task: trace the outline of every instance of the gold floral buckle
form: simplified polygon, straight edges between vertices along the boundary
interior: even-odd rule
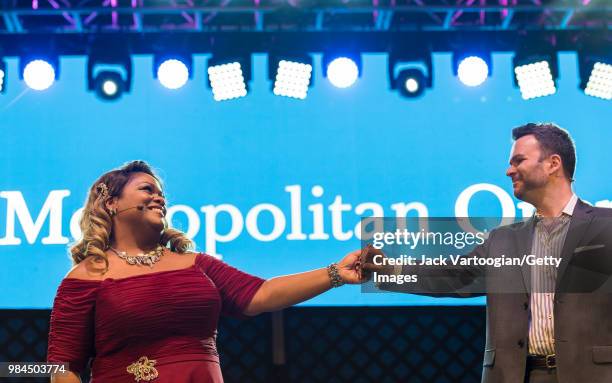
[[[134,375],[136,382],[145,381],[149,381],[153,380],[159,376],[158,372],[155,368],[156,360],[149,359],[145,356],[141,356],[138,360],[127,367],[127,372]]]

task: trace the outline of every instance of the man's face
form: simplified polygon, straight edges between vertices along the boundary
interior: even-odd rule
[[[532,200],[534,195],[544,186],[548,183],[548,175],[545,170],[545,165],[547,160],[541,160],[542,156],[540,145],[534,135],[528,135],[522,137],[515,141],[510,156],[510,165],[506,173],[512,180],[514,194],[517,198],[528,202]]]

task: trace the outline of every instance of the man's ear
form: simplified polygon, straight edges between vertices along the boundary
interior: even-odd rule
[[[557,172],[563,173],[561,157],[557,154],[554,154],[549,157],[549,174],[551,175]]]

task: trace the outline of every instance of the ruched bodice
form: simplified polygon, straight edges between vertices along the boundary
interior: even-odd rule
[[[49,337],[48,361],[70,362],[70,370],[80,373],[84,369],[89,358],[93,358],[92,368],[92,383],[116,382],[134,382],[140,373],[142,377],[157,375],[151,382],[221,382],[221,377],[215,343],[217,325],[220,314],[240,317],[264,280],[240,271],[208,255],[198,254],[193,265],[187,268],[152,273],[117,279],[110,278],[100,281],[65,278],[59,286],[52,313]]]

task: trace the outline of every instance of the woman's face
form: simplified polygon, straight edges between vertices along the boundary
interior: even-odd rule
[[[160,231],[164,230],[166,212],[165,199],[160,185],[156,179],[150,175],[145,173],[134,173],[124,187],[120,196],[112,201],[110,208],[115,208],[117,212],[115,219],[119,222],[132,225],[145,225]]]

